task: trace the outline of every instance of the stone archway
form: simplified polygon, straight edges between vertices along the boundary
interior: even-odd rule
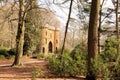
[[[53,52],[52,48],[53,46],[51,40],[48,45],[48,52],[51,53]]]

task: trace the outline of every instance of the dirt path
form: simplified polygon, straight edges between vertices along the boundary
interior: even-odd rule
[[[23,57],[22,61],[23,61],[24,66],[18,68],[16,67],[10,67],[12,64],[14,60],[0,60],[0,80],[31,80],[32,74],[32,68],[35,66],[42,67],[40,66],[45,66],[45,62],[43,60],[39,60],[26,57]]]
[[[43,62],[43,60],[41,60],[30,58],[26,56],[25,55],[22,59],[23,64],[25,64],[36,63]],[[0,67],[4,66],[8,66],[12,65],[12,64],[14,60],[12,59],[10,60],[0,60]]]
[[[82,79],[74,79],[68,78],[70,79],[66,78],[68,79],[56,78],[50,78],[51,76],[50,71],[49,73],[49,69],[48,71],[46,67],[47,62],[43,60],[39,60],[26,57],[22,57],[24,58],[22,59],[24,63],[24,66],[17,68],[19,67],[10,67],[10,66],[13,62],[13,60],[0,60],[0,80],[32,80],[32,75],[33,77],[32,73],[33,71],[33,67],[37,67],[42,69],[43,73],[44,77],[43,75],[44,78],[39,78],[41,77],[35,79],[38,80],[84,80]]]

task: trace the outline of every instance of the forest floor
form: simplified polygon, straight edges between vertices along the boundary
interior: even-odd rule
[[[22,60],[24,63],[22,64],[25,64],[21,67],[11,67],[11,66],[13,62],[12,58],[11,60],[0,60],[0,80],[85,80],[83,79],[82,79],[78,78],[80,79],[74,78],[58,78],[50,73],[46,66],[48,63],[47,61],[41,60],[30,58],[25,56],[25,58],[24,56]],[[41,69],[41,70],[40,74],[42,75],[34,79],[33,76],[34,78],[33,74],[38,74],[36,73],[35,73],[35,69]]]

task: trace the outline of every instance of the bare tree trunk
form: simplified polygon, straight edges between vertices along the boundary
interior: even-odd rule
[[[95,80],[95,77],[93,73],[95,71],[91,70],[91,67],[92,63],[91,59],[96,59],[97,58],[98,50],[98,24],[99,14],[100,4],[100,0],[92,0],[91,10],[90,15],[89,27],[88,36],[88,58],[87,56],[88,60],[88,64],[87,62],[88,66],[87,64],[88,73],[86,77],[87,79],[91,80]]]
[[[21,58],[23,54],[23,50],[24,38],[25,22],[24,21],[25,17],[24,6],[24,0],[19,0],[19,9],[20,7],[19,11],[19,15],[18,28],[16,39],[16,52],[15,59],[13,65],[14,66],[18,66],[22,64],[21,59]]]
[[[119,34],[118,21],[118,8],[119,4],[118,0],[117,0],[116,5],[116,30],[117,42],[119,39]],[[119,54],[119,44],[117,44],[117,54]]]
[[[64,51],[65,44],[67,32],[70,20],[71,12],[72,12],[72,8],[73,0],[71,0],[70,5],[69,11],[68,18],[65,29],[65,32],[63,44],[61,52],[61,58],[60,56],[61,65],[63,65],[63,59],[62,58]],[[61,78],[64,74],[60,74]],[[64,71],[63,68],[62,71]]]
[[[26,0],[19,0],[19,13],[18,18],[19,16],[18,25],[18,29],[16,39],[16,51],[15,58],[14,62],[12,66],[18,66],[22,64],[21,59],[23,55],[23,51],[24,39],[25,25],[25,19],[28,11],[32,10],[33,6],[32,8],[32,3],[36,0],[27,0],[29,1],[25,3]]]
[[[68,18],[65,29],[65,32],[63,44],[61,53],[61,57],[63,55],[64,51],[65,44],[67,32],[69,23],[72,10],[72,8],[73,0],[71,0],[69,11]]]
[[[101,27],[102,21],[101,23],[102,12],[102,8],[105,1],[106,0],[103,0],[101,5],[100,8],[100,13],[99,22],[98,35],[98,53],[100,53],[101,44],[100,43],[100,39]]]

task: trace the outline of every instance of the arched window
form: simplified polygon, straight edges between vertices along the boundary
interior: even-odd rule
[[[56,48],[56,52],[58,50],[57,46]]]
[[[47,38],[45,40],[47,45]]]
[[[56,43],[58,43],[58,40],[56,40]]]

